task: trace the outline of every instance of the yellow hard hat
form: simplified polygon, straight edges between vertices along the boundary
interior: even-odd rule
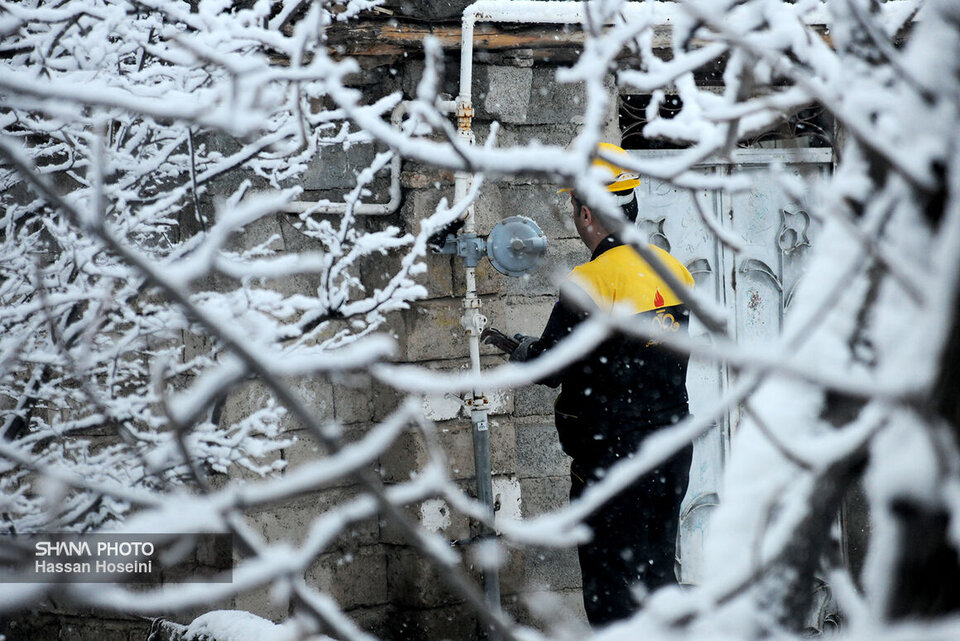
[[[593,160],[592,165],[603,169],[609,172],[610,180],[607,184],[607,190],[614,193],[632,190],[640,184],[639,175],[616,165],[598,156]],[[629,155],[626,151],[620,147],[609,143],[601,142],[598,146],[598,152],[604,152],[610,155]],[[573,188],[562,188],[557,193],[571,192]]]

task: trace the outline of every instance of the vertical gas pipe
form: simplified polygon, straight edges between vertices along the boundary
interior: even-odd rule
[[[488,414],[488,400],[481,389],[474,388],[466,402],[471,417],[477,497],[479,501],[487,507],[491,521],[494,516]],[[488,321],[481,311],[481,301],[477,294],[475,267],[478,260],[465,259],[465,293],[463,301],[464,311],[461,321],[468,338],[472,371],[476,377],[480,374],[480,335]],[[458,124],[458,133],[466,143],[473,144],[475,139],[472,129],[473,109],[469,81],[465,86],[461,81],[460,94],[456,102],[456,113]],[[483,572],[484,590],[487,602],[492,609],[499,611],[501,607],[498,569],[484,567]],[[472,185],[472,175],[465,171],[455,173],[455,203],[467,197]],[[463,30],[462,45],[468,52],[462,51],[460,55],[472,57],[473,16],[465,13],[463,19]],[[476,225],[474,204],[470,204],[465,215],[464,225],[460,233],[462,238],[476,238]],[[493,534],[491,528],[482,525],[481,537],[485,538]],[[488,639],[494,639],[494,633],[488,630]]]

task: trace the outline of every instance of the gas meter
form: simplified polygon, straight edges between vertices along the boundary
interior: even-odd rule
[[[463,258],[467,267],[476,267],[481,257],[486,255],[496,270],[508,276],[519,277],[532,271],[541,263],[546,252],[547,242],[545,235],[539,227],[532,219],[522,216],[512,216],[498,222],[485,240],[473,234],[453,235],[452,230],[448,230],[442,244],[438,242],[432,243],[439,253],[458,255]]]
[[[508,276],[519,277],[533,270],[541,263],[546,251],[547,242],[545,236],[539,227],[532,219],[521,216],[513,216],[503,220],[492,229],[486,241],[487,254],[494,268],[501,273]]]

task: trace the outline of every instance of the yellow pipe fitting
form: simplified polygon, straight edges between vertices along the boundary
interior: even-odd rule
[[[471,130],[472,122],[475,112],[471,102],[465,101],[458,101],[457,106],[456,115],[458,122],[458,130],[461,132],[470,132]]]

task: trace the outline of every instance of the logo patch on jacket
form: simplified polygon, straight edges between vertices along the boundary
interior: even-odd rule
[[[664,310],[657,310],[651,320],[651,327],[655,333],[659,334],[666,333],[675,333],[679,331],[680,325],[673,314]],[[662,341],[651,339],[646,344],[647,348],[654,345],[659,345]]]

